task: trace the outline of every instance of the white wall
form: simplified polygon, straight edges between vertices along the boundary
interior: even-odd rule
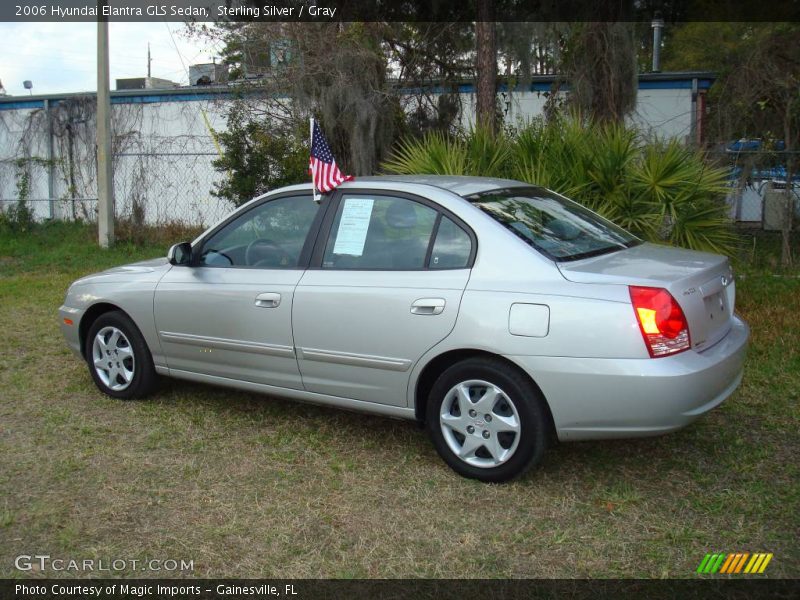
[[[639,89],[637,96],[637,102],[634,110],[626,121],[659,138],[677,138],[685,142],[689,141],[691,130],[692,110],[690,89]],[[544,108],[547,98],[543,92],[525,91],[499,95],[499,103],[504,111],[506,124],[516,125],[543,114]],[[475,95],[464,95],[464,112],[461,119],[462,126],[468,126],[475,122]],[[565,100],[566,94],[562,91],[558,96]]]
[[[15,162],[18,157],[27,154],[35,156],[46,156],[46,135],[37,135],[35,124],[32,130],[27,127],[38,111],[34,109],[18,109],[11,111],[0,111],[0,199],[16,199],[18,195],[18,168]],[[33,198],[47,198],[48,194],[46,173],[42,177],[41,168],[32,165],[30,175],[28,197]],[[49,216],[46,203],[38,202],[31,202],[36,218],[42,218]],[[2,205],[3,209],[7,203],[3,201]]]
[[[112,107],[112,125],[114,132],[114,179],[117,216],[130,216],[134,201],[145,207],[145,220],[150,223],[163,223],[174,220],[209,225],[233,209],[229,203],[214,196],[211,191],[224,175],[216,171],[211,163],[219,155],[202,114],[207,116],[210,126],[219,132],[226,129],[227,100],[199,99],[177,101],[178,97],[165,94],[162,98],[172,100],[146,103],[115,103]],[[55,169],[53,217],[60,218],[76,217],[94,219],[96,207],[94,105],[91,97],[71,113],[66,108],[75,98],[67,98],[51,109],[54,116],[54,153],[59,162]],[[43,109],[19,108],[5,111],[0,102],[0,204],[6,207],[17,199],[17,168],[11,161],[20,156],[47,157],[47,130]],[[661,137],[675,137],[686,140],[691,128],[691,89],[640,89],[636,107],[630,121]],[[542,114],[546,98],[541,92],[515,92],[498,98],[506,110],[506,123],[517,124]],[[30,165],[30,199],[37,218],[48,218],[50,214],[47,165]],[[475,120],[474,94],[463,94],[461,123],[466,126]],[[78,120],[72,124],[74,190],[70,191],[68,165],[69,151],[65,123]],[[13,100],[25,101],[24,96]]]
[[[686,142],[690,141],[692,118],[691,89],[640,89],[637,95],[636,107],[629,119],[629,121],[644,130],[648,130],[653,134],[661,138],[677,138]]]
[[[223,175],[213,168],[212,162],[219,155],[203,116],[204,111],[211,128],[223,131],[226,126],[226,104],[207,100],[196,101],[112,104],[112,126],[114,137],[114,185],[117,216],[130,216],[135,200],[144,206],[146,222],[161,223],[177,220],[198,224],[211,224],[233,209],[230,203],[212,195],[211,191]],[[94,220],[96,212],[96,173],[94,105],[89,115],[80,109],[70,116],[64,104],[51,108],[54,119],[54,170],[52,214],[55,218],[81,218]],[[47,125],[43,108],[3,110],[0,104],[0,203],[4,209],[17,200],[20,168],[15,162],[22,155],[47,159]],[[51,217],[48,164],[34,161],[27,163],[30,184],[28,198],[37,219]],[[69,121],[72,133],[72,160],[70,162],[69,135],[65,126]],[[75,181],[74,190],[69,189],[71,179]],[[72,163],[72,178],[68,170]]]

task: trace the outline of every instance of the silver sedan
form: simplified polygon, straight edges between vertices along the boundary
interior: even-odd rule
[[[166,258],[124,266],[79,279],[70,287],[60,311],[61,328],[71,349],[86,362],[99,390],[119,399],[139,398],[151,392],[162,375],[424,422],[439,454],[457,473],[486,481],[506,481],[539,462],[549,442],[654,435],[677,430],[723,402],[740,384],[748,336],[748,326],[734,314],[735,286],[729,261],[722,256],[645,243],[585,208],[549,190],[514,181],[471,177],[395,177],[358,178],[315,202],[309,185],[290,186],[253,199],[194,241],[173,245]]]

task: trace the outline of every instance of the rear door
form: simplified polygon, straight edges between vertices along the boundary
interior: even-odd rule
[[[476,250],[475,236],[464,223],[425,199],[382,191],[374,192],[340,192],[335,198],[315,248],[311,268],[305,272],[295,291],[293,311],[294,339],[304,387],[310,391],[360,400],[405,407],[410,368],[425,352],[447,336],[453,329]]]

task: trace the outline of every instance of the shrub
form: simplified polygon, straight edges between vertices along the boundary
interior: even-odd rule
[[[17,202],[10,206],[4,211],[0,210],[0,229],[10,231],[16,233],[30,231],[35,224],[34,214],[31,208],[28,204],[28,199],[30,195],[30,176],[27,159],[19,159],[16,164],[17,168],[16,184],[17,190]]]
[[[300,139],[293,131],[282,131],[266,121],[252,120],[239,106],[234,105],[228,117],[228,131],[216,133],[224,153],[212,163],[217,170],[227,174],[211,193],[238,206],[267,191],[291,184],[308,181],[308,150],[305,139]]]
[[[694,249],[729,254],[735,249],[736,237],[726,216],[725,193],[726,172],[709,164],[702,153],[672,140],[649,140],[634,128],[618,124],[599,125],[571,116],[548,121],[536,120],[517,131],[492,136],[481,130],[472,130],[460,136],[450,137],[440,133],[430,133],[420,138],[401,141],[392,155],[382,166],[389,173],[412,174],[418,173],[507,177],[546,187],[578,201],[648,241],[669,243]]]

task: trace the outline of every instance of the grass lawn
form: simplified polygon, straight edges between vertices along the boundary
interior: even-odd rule
[[[192,559],[197,577],[691,577],[706,552],[774,552],[766,577],[800,577],[800,443],[800,279],[795,271],[776,278],[769,269],[739,268],[737,310],[752,326],[752,344],[742,387],[722,406],[683,431],[660,438],[560,445],[550,451],[542,468],[508,485],[487,485],[459,478],[439,459],[423,431],[413,424],[166,379],[153,399],[125,403],[98,393],[84,365],[67,350],[59,332],[56,311],[70,282],[78,276],[118,264],[165,254],[166,246],[121,246],[105,252],[94,247],[86,228],[60,224],[24,236],[0,235],[0,558],[0,577],[22,577],[12,564],[16,555],[41,553],[63,558]],[[164,574],[123,572],[127,577]]]

